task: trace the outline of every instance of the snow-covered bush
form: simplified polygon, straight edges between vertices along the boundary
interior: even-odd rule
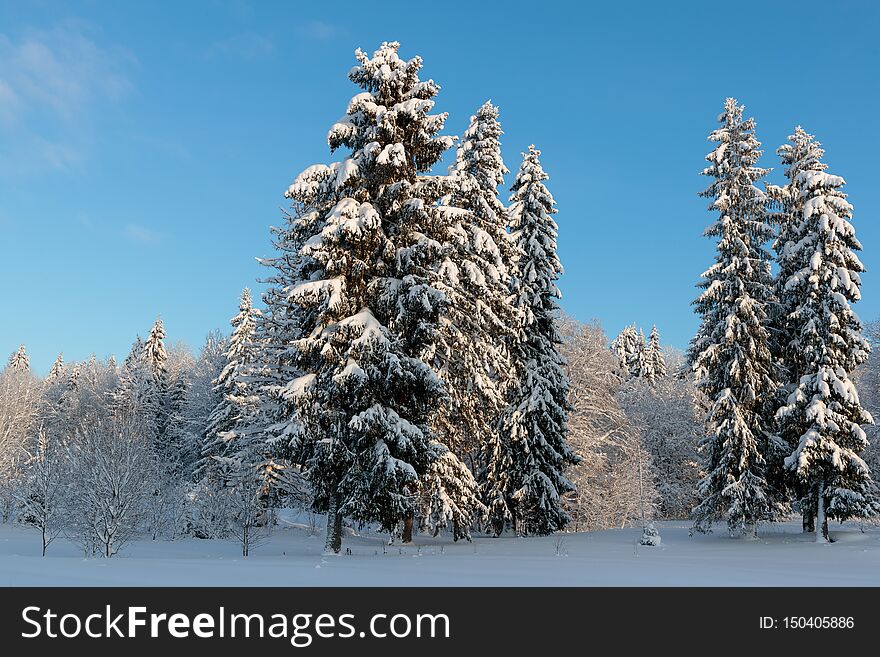
[[[661,542],[661,538],[659,532],[654,526],[652,522],[649,522],[644,525],[642,535],[639,541],[640,545],[653,546],[658,546]]]

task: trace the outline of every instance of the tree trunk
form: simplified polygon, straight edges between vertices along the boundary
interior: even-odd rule
[[[343,515],[339,512],[337,512],[334,520],[335,550],[337,553],[341,550],[342,538]],[[337,505],[338,507],[338,500]]]
[[[401,540],[403,544],[407,544],[412,543],[413,537],[413,531],[414,517],[410,514],[404,519],[404,523]]]
[[[42,556],[45,557],[47,548],[47,540],[45,522],[41,528],[42,544]]]
[[[333,493],[330,498],[327,515],[326,541],[325,544],[325,554],[337,554],[341,551],[342,533],[342,516],[338,511],[339,499],[338,494]]]
[[[818,525],[815,540],[818,543],[823,542],[828,542],[828,533],[827,518],[825,512],[824,487],[824,481],[820,481],[818,492],[817,509],[818,509],[816,521]]]
[[[811,509],[804,509],[802,512],[802,527],[804,533],[812,533],[815,529],[815,518],[813,513]]]
[[[503,518],[495,517],[491,522],[492,529],[494,537],[499,537],[503,534],[505,527],[505,521]]]

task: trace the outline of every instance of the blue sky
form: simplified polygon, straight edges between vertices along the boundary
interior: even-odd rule
[[[705,2],[646,3],[433,3],[433,14],[406,2],[361,3],[229,2],[0,2],[0,278],[4,283],[0,354],[26,343],[36,369],[44,373],[59,350],[70,360],[124,353],[161,313],[171,340],[198,346],[209,328],[227,328],[241,289],[262,275],[254,257],[271,255],[268,225],[279,222],[284,190],[300,169],[329,159],[325,133],[357,90],[347,79],[356,46],[371,52],[384,40],[400,40],[402,56],[423,55],[423,74],[443,86],[436,109],[449,112],[448,134],[462,133],[472,112],[489,97],[501,108],[506,162],[513,171],[529,143],[538,144],[558,204],[565,310],[581,320],[599,319],[612,336],[626,324],[657,325],[665,342],[683,348],[698,324],[690,306],[699,274],[712,262],[712,244],[700,234],[711,219],[697,193],[707,181],[698,175],[710,146],[705,140],[727,95],[737,97],[756,120],[772,181],[782,176],[774,150],[799,122],[823,142],[831,172],[845,177],[867,268],[859,314],[866,320],[880,316],[880,256],[877,107],[880,102],[880,9],[872,2],[739,2],[734,8]]]

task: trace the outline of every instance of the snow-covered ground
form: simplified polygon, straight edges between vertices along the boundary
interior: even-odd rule
[[[387,534],[346,534],[344,544],[353,554],[330,557],[322,556],[323,536],[311,534],[301,517],[285,513],[268,542],[244,559],[236,542],[189,539],[173,541],[137,540],[112,559],[84,558],[77,548],[61,538],[51,545],[46,559],[39,556],[39,538],[34,531],[18,526],[0,525],[0,586],[83,585],[138,586],[323,586],[346,585],[450,586],[513,585],[587,586],[690,585],[749,586],[880,586],[880,527],[867,527],[863,533],[855,523],[831,528],[837,543],[821,546],[800,533],[797,522],[763,527],[757,540],[728,539],[721,526],[717,534],[688,536],[689,522],[657,522],[663,541],[659,547],[638,546],[640,530],[624,529],[534,538],[476,537],[472,544],[420,536],[412,546],[387,545]]]

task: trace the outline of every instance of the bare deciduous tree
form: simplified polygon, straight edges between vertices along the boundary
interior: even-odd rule
[[[617,397],[621,405],[633,423],[640,428],[646,450],[650,452],[659,500],[659,515],[665,518],[686,519],[698,501],[697,486],[703,475],[697,451],[697,446],[704,433],[702,416],[696,412],[695,392],[692,381],[688,378],[665,377],[652,384],[640,379],[633,379],[623,384]]]
[[[38,430],[37,444],[26,464],[24,470],[23,484],[15,494],[21,508],[17,518],[20,523],[36,528],[41,534],[42,557],[46,555],[47,548],[62,531],[64,515],[61,506],[63,496],[69,480],[65,468],[66,464],[63,452],[42,426]]]
[[[247,557],[252,549],[265,543],[271,529],[270,513],[265,504],[265,481],[257,472],[253,472],[248,467],[240,476],[231,489],[231,502],[230,507],[231,513],[230,532],[240,543],[242,550],[242,556]]]
[[[583,461],[566,472],[578,489],[567,495],[566,501],[574,522],[568,528],[575,531],[627,526],[652,517],[655,511],[657,497],[650,456],[643,447],[640,432],[620,406],[616,397],[621,381],[615,357],[609,348],[607,338],[598,324],[583,324],[565,316],[560,322],[560,332],[563,338],[562,353],[571,385],[569,400],[573,407],[569,420],[569,442]]]
[[[22,464],[29,458],[28,449],[28,437],[31,433],[38,414],[41,389],[41,384],[28,369],[8,367],[0,373],[0,514],[4,523],[10,520],[15,502],[15,490],[20,482]]]
[[[149,439],[137,419],[129,415],[118,413],[111,419],[98,418],[78,430],[76,438],[68,447],[72,475],[76,484],[71,486],[70,507],[70,537],[88,552],[96,552],[105,557],[112,557],[137,531],[144,521],[149,499],[155,488],[153,453]]]

